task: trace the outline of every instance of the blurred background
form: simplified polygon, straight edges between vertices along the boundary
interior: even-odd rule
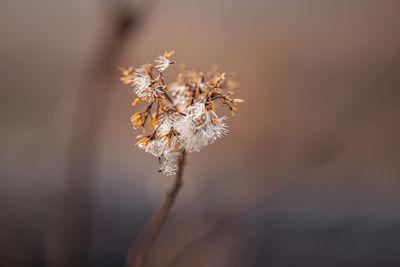
[[[400,128],[399,124],[400,106],[400,1],[356,0],[349,1],[195,0],[148,0],[144,1],[56,0],[22,1],[2,0],[0,4],[1,38],[0,47],[1,129],[0,194],[0,265],[5,267],[24,266],[123,266],[126,253],[164,197],[173,179],[158,174],[158,160],[134,146],[136,131],[131,128],[130,117],[135,111],[130,105],[134,97],[129,87],[120,83],[118,67],[138,66],[152,61],[166,50],[176,50],[175,60],[196,71],[207,71],[212,64],[217,64],[221,70],[236,73],[239,86],[234,97],[246,99],[234,118],[229,118],[230,134],[202,151],[188,155],[183,189],[151,253],[148,266],[222,266],[400,266]],[[170,67],[168,79],[173,80],[180,67]]]

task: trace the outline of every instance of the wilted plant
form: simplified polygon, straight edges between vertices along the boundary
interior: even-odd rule
[[[236,85],[232,80],[232,75],[220,74],[216,67],[206,75],[191,71],[182,71],[174,82],[167,84],[164,78],[164,71],[175,62],[170,59],[174,52],[166,52],[155,60],[158,65],[147,64],[135,69],[131,66],[127,69],[121,68],[123,76],[121,80],[126,84],[130,84],[137,97],[133,102],[132,106],[141,103],[145,104],[145,108],[131,116],[131,121],[135,129],[142,129],[142,134],[138,136],[139,140],[135,145],[158,158],[161,165],[159,171],[166,175],[177,174],[173,188],[169,193],[160,211],[155,215],[149,228],[138,242],[136,247],[128,260],[129,266],[143,266],[144,259],[151,245],[155,239],[172,205],[181,186],[183,165],[185,160],[185,152],[192,152],[199,151],[204,147],[214,142],[228,132],[224,117],[217,116],[216,106],[218,102],[229,110],[232,115],[237,110],[235,106],[244,100],[231,98],[232,91],[224,92],[224,88],[231,89]]]

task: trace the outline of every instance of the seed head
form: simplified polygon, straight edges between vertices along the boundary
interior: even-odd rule
[[[144,109],[134,114],[131,119],[134,128],[142,128],[143,134],[139,135],[140,140],[136,143],[138,147],[158,158],[161,164],[159,171],[165,175],[174,175],[178,167],[178,156],[181,151],[194,152],[200,151],[204,147],[214,142],[228,133],[225,116],[217,117],[216,106],[217,102],[228,109],[233,116],[238,103],[245,102],[240,99],[231,99],[232,92],[224,92],[225,88],[232,89],[236,83],[232,81],[232,76],[224,73],[219,73],[216,67],[206,74],[189,71],[184,71],[178,75],[176,81],[166,85],[163,72],[174,62],[170,58],[175,52],[171,51],[165,53],[157,58],[155,69],[150,63],[134,70],[131,66],[127,69],[121,68],[122,74],[121,80],[126,84],[131,84],[137,97],[132,104],[132,107],[139,103],[145,103]],[[146,134],[146,131],[151,131],[151,134]]]

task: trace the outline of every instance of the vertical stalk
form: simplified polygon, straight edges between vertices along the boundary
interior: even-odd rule
[[[182,186],[183,174],[183,170],[185,163],[185,151],[182,151],[179,157],[179,165],[177,173],[175,177],[174,182],[171,188],[168,192],[164,201],[161,207],[153,216],[148,225],[146,229],[132,247],[127,257],[126,264],[127,267],[144,267],[146,259],[149,253],[151,248],[167,218],[169,212],[173,205]]]
[[[62,196],[60,212],[51,230],[48,248],[48,265],[55,267],[89,266],[90,260],[90,233],[92,226],[92,191],[97,175],[99,147],[102,130],[116,73],[116,66],[129,33],[139,25],[138,15],[118,6],[113,9],[108,6],[108,13],[104,23],[108,26],[103,33],[104,39],[96,57],[93,62],[90,70],[80,89],[73,117],[72,132],[67,146],[65,170],[65,188]],[[86,114],[87,120],[83,119],[82,114]]]
[[[107,12],[102,33],[104,39],[97,42],[102,44],[80,91],[77,106],[74,112],[73,131],[68,146],[65,175],[65,187],[60,214],[50,232],[47,256],[48,266],[56,267],[89,266],[90,258],[89,259],[92,203],[92,189],[96,180],[98,164],[99,144],[103,125],[116,73],[116,68],[123,52],[124,46],[129,36],[135,36],[145,19],[155,6],[157,0],[147,0],[143,6],[135,9],[129,5],[111,1],[107,1],[105,8]],[[82,119],[82,114],[86,114],[87,120]]]

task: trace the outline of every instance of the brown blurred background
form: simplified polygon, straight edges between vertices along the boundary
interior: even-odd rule
[[[175,59],[189,69],[207,71],[212,64],[217,64],[221,70],[235,72],[240,86],[236,91],[236,97],[246,99],[236,116],[229,119],[230,134],[199,153],[190,154],[185,171],[184,186],[176,204],[152,251],[149,266],[228,266],[400,266],[400,125],[400,1],[384,0],[324,1],[206,0],[140,1],[58,0],[21,1],[3,0],[0,4],[1,38],[0,47],[1,129],[0,194],[0,266],[123,266],[127,251],[163,198],[172,180],[157,174],[158,160],[134,147],[136,132],[131,129],[129,119],[133,111],[129,103],[135,98],[129,88],[119,82],[117,66],[137,66],[151,61],[166,50],[176,49]],[[173,79],[178,70],[177,66],[170,71],[169,79]]]

